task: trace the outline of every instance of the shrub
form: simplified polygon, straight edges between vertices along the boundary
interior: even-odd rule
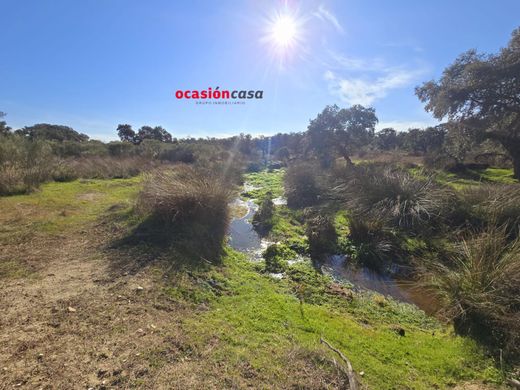
[[[77,178],[94,179],[129,178],[137,175],[142,171],[149,169],[152,165],[151,161],[142,158],[132,157],[121,158],[113,157],[84,157],[75,159],[61,161],[57,168],[55,175],[55,180]]]
[[[482,184],[463,189],[460,193],[459,212],[465,218],[467,223],[476,228],[485,228],[486,226],[493,225],[505,226],[509,235],[513,236],[518,235],[518,226],[520,222],[520,186],[516,185]]]
[[[423,284],[434,291],[444,304],[444,313],[454,321],[456,331],[463,334],[471,334],[489,345],[501,348],[511,356],[519,354],[520,330],[520,252],[520,238],[508,243],[505,228],[490,227],[484,232],[460,243],[456,252],[443,261],[437,260],[432,263],[427,262],[423,271]]]
[[[385,229],[384,222],[380,220],[373,220],[352,216],[349,222],[349,233],[348,237],[354,246],[353,255],[358,262],[374,270],[383,271],[390,262],[398,257],[397,253],[397,247],[395,244],[395,238],[389,230]]]
[[[266,272],[275,273],[279,273],[283,272],[287,269],[288,265],[288,261],[295,258],[297,254],[291,249],[287,246],[282,244],[273,244],[268,247],[263,253],[263,257],[265,260],[265,268]]]
[[[253,217],[252,224],[255,229],[260,233],[258,234],[264,235],[269,232],[273,225],[274,208],[274,204],[272,200],[272,193],[268,192],[258,210]]]
[[[259,162],[251,162],[247,165],[246,172],[251,173],[260,172],[263,168],[263,164],[262,164]]]
[[[404,171],[398,169],[382,168],[376,165],[367,165],[354,168],[350,175],[346,175],[335,189],[336,196],[343,200],[349,209],[359,216],[363,215],[373,219],[385,220],[391,226],[415,230],[427,229],[444,220],[449,213],[451,203],[456,199],[453,191],[447,189],[436,184],[433,178],[419,179]]]
[[[306,233],[308,238],[309,250],[312,258],[316,258],[323,254],[327,254],[334,253],[336,249],[337,235],[333,222],[329,217],[317,216],[307,220]]]
[[[298,208],[316,205],[319,201],[322,190],[319,182],[317,169],[313,165],[306,163],[299,163],[289,167],[285,175],[285,192],[287,199],[287,205],[292,208]]]
[[[21,136],[16,135],[0,136],[0,195],[9,195],[29,192],[39,187],[40,184],[50,179],[51,173],[54,163],[54,159],[51,148],[47,141],[31,140]]]
[[[149,215],[154,222],[163,228],[175,232],[171,237],[177,239],[182,238],[188,246],[192,247],[198,256],[207,260],[216,261],[220,258],[229,221],[229,211],[228,206],[233,196],[233,192],[230,187],[220,176],[185,165],[180,165],[172,169],[156,171],[145,176],[143,188],[139,196],[138,209]]]

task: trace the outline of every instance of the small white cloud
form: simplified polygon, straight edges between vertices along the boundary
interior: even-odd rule
[[[429,121],[385,121],[379,122],[376,126],[376,132],[385,128],[392,128],[398,131],[406,131],[413,128],[424,128],[438,125],[440,122],[437,121],[433,119]]]
[[[344,29],[343,28],[334,14],[328,10],[322,5],[318,6],[318,10],[314,12],[314,16],[325,22],[331,23],[336,30],[336,31],[342,34],[344,33]]]
[[[412,71],[396,68],[385,70],[384,75],[380,75],[374,78],[360,77],[342,77],[335,74],[329,70],[325,72],[324,77],[329,84],[329,89],[331,93],[347,104],[360,104],[366,106],[370,106],[377,100],[386,97],[389,91],[410,85],[415,80],[424,72],[422,70]]]
[[[331,60],[327,61],[332,68],[337,69],[345,70],[366,71],[379,71],[383,70],[387,68],[387,64],[383,60],[379,58],[368,60],[360,58],[348,57],[344,55],[333,50],[329,50],[328,53],[330,59]]]

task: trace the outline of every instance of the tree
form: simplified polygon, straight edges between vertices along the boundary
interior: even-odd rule
[[[31,139],[40,139],[60,142],[67,141],[83,142],[88,141],[89,137],[85,134],[78,132],[72,128],[67,126],[42,123],[41,124],[37,124],[17,130],[16,133],[27,137]]]
[[[375,134],[376,138],[375,137],[376,146],[381,150],[389,150],[396,149],[399,145],[399,141],[396,130],[392,128],[384,128]]]
[[[466,157],[467,153],[473,149],[475,145],[475,138],[469,129],[461,125],[453,124],[450,127],[443,146],[443,151],[446,155],[454,160],[457,166],[462,166]]]
[[[11,129],[7,124],[5,121],[0,121],[0,136],[2,135],[6,135],[10,133]],[[6,116],[6,113],[0,111],[0,118],[2,118]]]
[[[425,109],[433,114],[438,119],[448,118],[450,122],[458,123],[475,131],[483,137],[498,141],[508,152],[513,160],[514,172],[514,177],[520,180],[520,28],[513,31],[509,45],[502,49],[496,54],[487,55],[478,53],[474,50],[470,50],[458,57],[452,65],[445,69],[439,81],[432,80],[416,88],[416,93],[420,100],[426,104]]]
[[[136,134],[135,132],[129,124],[119,124],[117,128],[117,132],[119,137],[122,142],[127,142],[136,143]]]
[[[375,129],[375,125],[378,121],[373,108],[366,108],[360,105],[355,105],[349,108],[340,109],[336,104],[332,106],[326,106],[324,110],[318,114],[316,118],[310,121],[307,132],[308,149],[313,150],[321,162],[323,166],[328,166],[332,163],[334,152],[336,152],[343,157],[348,164],[352,164],[350,156],[353,152],[363,146],[368,144],[374,136]]]
[[[159,141],[164,142],[172,142],[172,138],[171,134],[166,131],[165,129],[160,126],[153,127],[149,126],[142,126],[139,130],[136,137],[139,142],[141,142],[146,139],[150,139]]]
[[[442,124],[437,126],[424,129],[409,129],[405,134],[404,132],[402,142],[404,147],[408,150],[416,154],[425,154],[429,152],[441,150],[446,133],[446,126]]]

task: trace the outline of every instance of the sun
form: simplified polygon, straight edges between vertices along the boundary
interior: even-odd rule
[[[288,48],[294,45],[297,39],[298,33],[298,29],[297,24],[295,20],[292,16],[288,15],[277,15],[271,26],[271,33],[270,33],[272,41],[278,48],[283,49]]]
[[[276,57],[286,59],[296,54],[301,49],[303,34],[303,21],[295,12],[291,12],[291,10],[286,9],[273,13],[270,17],[265,20],[265,28],[262,40],[268,47],[272,54]]]

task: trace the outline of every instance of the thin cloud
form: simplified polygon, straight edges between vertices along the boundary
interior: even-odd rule
[[[324,78],[328,83],[329,91],[336,96],[342,101],[350,105],[355,104],[360,104],[366,106],[372,105],[375,101],[386,97],[390,91],[396,89],[408,86],[414,82],[425,72],[421,69],[412,71],[401,68],[389,68],[379,75],[370,77],[365,76],[361,77],[347,76],[341,76],[329,70],[324,73]]]
[[[342,26],[339,22],[335,15],[324,7],[325,6],[321,5],[317,8],[319,9],[313,13],[316,17],[325,22],[327,22],[333,25],[337,32],[343,34],[344,30]]]
[[[437,125],[441,123],[433,119],[429,121],[384,121],[376,123],[376,131],[379,131],[385,128],[392,128],[398,131],[406,131],[410,129],[417,128],[424,128]]]

